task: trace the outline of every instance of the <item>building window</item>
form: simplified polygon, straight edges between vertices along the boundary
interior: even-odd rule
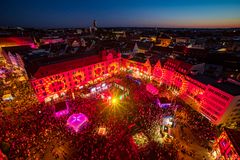
[[[211,115],[212,116],[210,117],[216,121],[217,119],[215,116]]]

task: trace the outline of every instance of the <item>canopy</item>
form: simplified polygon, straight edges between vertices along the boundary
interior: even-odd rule
[[[78,114],[74,114],[69,117],[67,121],[67,125],[71,127],[77,132],[79,131],[80,127],[88,121],[88,119],[84,114],[80,113]]]

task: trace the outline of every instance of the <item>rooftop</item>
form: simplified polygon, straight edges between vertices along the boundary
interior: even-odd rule
[[[130,60],[142,63],[145,63],[147,59],[142,58],[138,57],[134,57],[130,59]]]
[[[204,84],[208,85],[208,84],[221,90],[230,94],[234,96],[240,95],[240,86],[237,85],[226,81],[218,82],[218,79],[216,79],[209,77],[205,75],[189,75],[190,78],[191,76],[191,78],[196,80]]]
[[[234,96],[236,96],[240,95],[240,86],[237,85],[226,81],[227,82],[215,83],[211,85],[213,86],[220,89],[221,90],[226,92]]]
[[[149,42],[137,42],[137,45],[139,49],[148,50],[152,47],[153,43]]]
[[[164,52],[171,53],[172,53],[173,49],[174,48],[165,47],[157,46],[153,46],[151,49],[152,51],[157,52],[161,52],[166,53]]]
[[[200,74],[196,75],[192,75],[190,74],[187,76],[191,77],[191,78],[196,80],[204,84],[209,85],[207,84],[212,84],[216,83],[217,79],[214,79],[205,75],[198,75]]]
[[[27,70],[28,74],[36,78],[41,78],[47,76],[56,74],[70,70],[88,65],[97,63],[101,61],[101,56],[96,53],[90,53],[86,54],[72,55],[67,55],[55,57],[50,57],[44,56],[40,58],[35,59],[31,61],[31,59],[27,65]]]
[[[11,52],[13,54],[17,53],[21,55],[25,55],[33,50],[32,49],[29,45],[24,45],[22,46],[17,46],[5,47],[1,48],[6,52]]]

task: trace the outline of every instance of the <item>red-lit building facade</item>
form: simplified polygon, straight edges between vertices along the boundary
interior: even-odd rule
[[[105,50],[96,55],[94,55],[82,58],[79,58],[58,63],[41,66],[38,69],[34,74],[31,79],[31,83],[33,87],[39,101],[42,102],[47,102],[57,98],[65,95],[67,91],[77,89],[86,84],[93,83],[97,80],[105,79],[119,72],[120,66],[120,54],[112,50]]]
[[[192,71],[200,73],[203,73],[204,64],[199,64],[193,65],[185,63],[185,62],[173,59],[168,59],[163,68],[159,60],[155,65],[152,70],[152,79],[156,81],[160,84],[165,84],[168,88],[173,94],[173,96],[177,96],[183,100],[194,109],[202,114],[211,121],[215,125],[223,124],[230,125],[236,122],[240,121],[240,91],[234,92],[230,90],[235,88],[233,84],[227,83],[219,83],[212,79],[201,75],[193,75]]]
[[[102,81],[107,78],[120,71],[120,69],[138,78],[143,78],[156,81],[159,85],[163,84],[167,86],[170,91],[172,91],[173,95],[177,96],[183,100],[194,109],[202,114],[214,124],[218,125],[219,124],[230,122],[232,123],[240,120],[240,115],[237,114],[240,110],[240,94],[231,94],[223,89],[212,85],[212,82],[208,81],[203,77],[202,79],[191,76],[192,71],[200,73],[203,73],[204,64],[189,64],[179,60],[170,59],[162,66],[159,60],[153,67],[148,59],[144,61],[136,61],[133,59],[127,59],[121,58],[121,55],[113,50],[105,50],[100,52],[100,54],[69,60],[57,63],[40,66],[30,79],[31,79],[31,83],[40,102],[44,102],[50,101],[66,94],[67,91],[77,88],[82,88],[82,86],[93,83],[98,80]],[[231,118],[233,114],[234,118]]]
[[[203,95],[207,87],[207,84],[201,82],[195,79],[190,76],[185,76],[185,82],[187,82],[186,92],[184,94],[180,95],[181,99],[184,99],[185,103],[186,103],[191,106],[191,107],[197,111],[200,111],[200,108],[202,104]]]
[[[135,77],[140,78],[140,77],[149,79],[151,78],[152,68],[149,60],[148,59],[144,62],[140,62],[132,60],[122,58],[121,63],[121,69],[127,72],[132,73]]]
[[[200,112],[202,113],[215,124],[219,124],[227,120],[224,119],[227,117],[229,108],[230,110],[234,108],[231,104],[233,100],[234,96],[230,95],[230,94],[223,91],[211,85],[207,85],[207,87],[201,100],[202,101],[202,105],[200,107]]]
[[[213,146],[213,150],[211,153],[214,159],[219,160],[240,160],[240,131],[229,129],[224,129],[224,130],[221,134],[216,140]]]

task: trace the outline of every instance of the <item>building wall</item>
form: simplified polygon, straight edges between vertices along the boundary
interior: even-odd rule
[[[146,61],[146,63],[142,63],[130,60],[124,59],[122,59],[121,67],[125,69],[126,70],[130,70],[134,73],[139,72],[140,75],[140,73],[143,74],[148,75],[150,76],[152,72],[152,69],[149,61]]]
[[[17,66],[24,70],[25,70],[25,67],[23,66],[25,66],[21,56],[17,53],[16,52],[16,56]]]
[[[200,82],[195,80],[188,76],[185,76],[186,82],[186,92],[185,90],[184,94],[180,95],[181,99],[182,99],[189,105],[194,109],[197,111],[199,111],[200,107],[202,104],[202,100],[205,90],[207,86],[204,84]]]
[[[3,52],[1,46],[0,47],[0,62],[4,62],[5,64],[6,61],[2,52]]]
[[[2,49],[2,56],[3,56],[6,63],[11,64],[11,59],[10,61],[9,55],[6,51]]]
[[[235,96],[230,104],[223,117],[222,121],[227,123],[229,126],[234,125],[235,122],[239,122],[240,120],[240,96]]]
[[[165,63],[164,67],[159,66],[154,67],[152,75],[154,79],[158,79],[158,82],[167,85],[172,92],[187,103],[194,109],[202,114],[209,119],[212,123],[216,125],[229,122],[230,119],[227,119],[227,117],[233,117],[230,122],[235,122],[240,120],[240,100],[239,96],[233,96],[221,90],[210,85],[204,84],[186,75],[180,73],[176,71],[180,65],[177,60],[174,64],[174,60],[170,60]],[[200,70],[203,68],[204,64],[200,64],[200,65],[196,67]],[[237,105],[239,108],[236,108]],[[228,115],[232,114],[232,116]]]
[[[13,54],[11,52],[7,52],[3,50],[2,53],[3,56],[5,60],[5,62],[16,67],[20,67],[21,69],[25,71],[24,64],[24,63],[21,56],[17,53]]]
[[[231,107],[230,104],[233,99],[233,96],[210,85],[208,85],[204,93],[204,95],[202,101],[203,102],[201,108],[200,107],[200,112],[202,113],[215,124],[218,124],[223,122],[223,115],[226,114],[227,109],[230,107]]]
[[[163,82],[163,78],[166,76],[164,76],[165,72],[165,69],[162,68],[160,61],[158,61],[154,67],[152,71],[153,80],[159,83],[160,84],[164,83]]]
[[[164,63],[164,68],[171,71],[175,71],[178,70],[179,65],[180,67],[181,61],[169,58],[165,64]]]
[[[9,60],[10,58],[10,63],[8,63],[14,65],[12,66],[17,66],[18,65],[17,62],[17,58],[10,52],[8,52]]]
[[[182,99],[194,109],[206,116],[212,123],[217,125],[232,120],[232,116],[236,120],[240,119],[240,114],[238,114],[240,110],[240,96],[233,96],[221,90],[210,85],[207,85],[195,80],[188,76],[175,71],[178,64],[168,62],[166,66],[162,67],[159,61],[153,68],[152,68],[148,60],[144,63],[136,62],[131,60],[118,58],[114,58],[110,55],[104,57],[101,62],[83,67],[70,70],[62,73],[31,80],[32,85],[40,102],[42,102],[48,97],[48,99],[53,99],[60,96],[65,94],[69,90],[71,90],[92,82],[97,79],[103,79],[114,74],[114,73],[118,73],[120,68],[123,70],[127,71],[131,70],[133,74],[135,74],[140,77],[148,78],[153,79],[162,84],[162,83],[166,85],[178,96]],[[229,115],[230,119],[226,119]]]
[[[120,58],[114,58],[116,59],[107,60],[95,64],[82,67],[71,70],[57,74],[45,77],[38,79],[33,79],[32,78],[31,83],[40,102],[57,98],[61,96],[61,95],[65,95],[67,91],[72,90],[83,85],[84,85],[97,79],[102,79],[110,76],[114,74],[119,72],[120,66]]]
[[[224,158],[222,159],[239,160],[240,158],[240,157],[237,153],[234,147],[233,147],[232,143],[228,137],[228,136],[225,131],[221,133],[221,134],[216,140],[213,146],[213,148],[212,155],[213,155],[215,159],[219,159]]]

